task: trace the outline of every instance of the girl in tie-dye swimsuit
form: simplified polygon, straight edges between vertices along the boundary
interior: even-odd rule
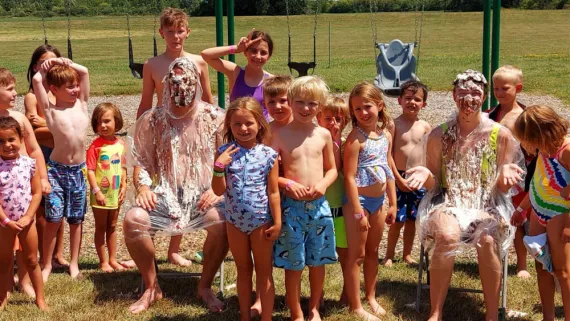
[[[570,126],[569,122],[560,116],[549,107],[543,106],[530,106],[520,115],[515,124],[514,133],[525,149],[530,150],[539,149],[539,154],[535,171],[531,183],[529,192],[533,212],[531,216],[529,236],[534,236],[546,233],[549,248],[552,259],[552,266],[561,288],[564,310],[564,320],[570,320],[570,256],[570,138],[566,137]],[[543,320],[554,320],[554,287],[553,276],[537,264],[537,273],[541,295],[543,316]]]

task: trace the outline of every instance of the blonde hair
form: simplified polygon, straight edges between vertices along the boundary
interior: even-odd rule
[[[519,116],[514,124],[513,133],[516,138],[520,141],[537,147],[541,151],[550,151],[557,150],[563,143],[568,132],[569,126],[569,122],[555,112],[552,108],[542,105],[534,105],[526,108]]]
[[[104,102],[97,105],[94,110],[92,114],[91,122],[92,128],[94,133],[97,133],[97,128],[99,124],[101,118],[104,113],[108,111],[112,111],[115,123],[115,132],[119,132],[123,126],[123,118],[121,113],[118,107],[113,104],[108,102]]]
[[[15,84],[16,80],[15,76],[13,75],[11,71],[5,68],[1,68],[0,66],[0,87],[7,87],[13,84]]]
[[[79,83],[79,76],[76,70],[73,69],[73,68],[61,65],[55,65],[47,72],[46,79],[47,84],[50,86],[52,85],[59,88],[60,87],[65,86],[69,84]]]
[[[343,119],[343,127],[347,125],[350,118],[351,118],[350,113],[349,107],[345,99],[338,97],[330,97],[324,105],[320,109],[316,117],[321,117],[322,113],[326,111],[330,112],[334,115],[340,115]]]
[[[496,70],[492,77],[493,81],[497,79],[506,79],[514,82],[515,85],[520,84],[522,84],[523,80],[523,75],[522,71],[519,67],[511,65],[506,65],[502,66]]]
[[[242,97],[233,101],[227,109],[224,122],[224,142],[227,143],[232,142],[236,140],[231,130],[231,118],[234,113],[239,110],[246,110],[250,112],[258,124],[259,128],[256,138],[257,142],[265,144],[269,143],[271,139],[271,131],[269,125],[266,120],[261,106],[257,100],[251,97]]]
[[[295,97],[299,97],[312,99],[318,101],[320,106],[325,105],[329,93],[329,89],[325,82],[321,78],[313,76],[305,76],[294,79],[289,87],[288,92],[288,99],[292,102]]]
[[[287,94],[289,86],[290,86],[293,79],[290,75],[276,75],[266,79],[263,84],[262,89],[263,87],[263,94],[264,98],[274,97],[281,96]]]
[[[352,90],[349,97],[349,110],[352,121],[353,126],[357,126],[357,120],[353,110],[352,99],[354,97],[361,97],[366,100],[372,102],[378,106],[379,111],[378,118],[378,122],[382,123],[380,127],[383,131],[386,127],[390,121],[390,117],[386,111],[385,104],[381,92],[377,87],[366,81],[362,81],[355,86]]]
[[[160,28],[167,28],[172,27],[176,28],[181,27],[188,27],[188,17],[186,13],[182,10],[177,8],[173,8],[169,7],[164,9],[161,14],[160,19]]]

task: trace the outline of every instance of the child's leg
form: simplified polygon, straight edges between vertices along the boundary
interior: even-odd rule
[[[376,315],[385,315],[386,311],[380,306],[376,300],[376,287],[378,271],[378,255],[379,245],[382,239],[385,220],[385,212],[383,211],[384,207],[382,206],[379,210],[368,217],[370,226],[365,246],[365,254],[363,267],[365,287],[365,295],[372,311]]]
[[[287,304],[291,312],[291,321],[304,321],[304,316],[301,307],[300,303],[301,289],[301,284],[302,270],[298,271],[292,270],[285,270],[285,276],[286,298]]]
[[[338,256],[341,269],[343,276],[345,275],[347,269],[348,249],[346,248],[341,248],[337,247],[336,249]],[[340,296],[339,303],[343,305],[347,305],[348,303],[348,299],[346,291],[346,282],[343,282],[343,288]]]
[[[417,264],[417,262],[412,258],[411,254],[415,237],[416,222],[412,220],[407,220],[405,223],[403,239],[403,257],[404,261],[408,264]]]
[[[537,261],[535,261],[535,267],[537,274],[538,288],[540,296],[543,316],[543,321],[555,321],[555,305],[554,301],[555,287],[554,279],[550,273],[543,269],[543,266]],[[546,228],[540,224],[536,217],[536,215],[533,210],[530,215],[530,226],[529,235],[534,236],[542,234],[546,232]]]
[[[261,318],[262,321],[270,321],[272,316],[274,304],[275,291],[272,273],[273,267],[272,253],[273,245],[273,241],[268,240],[265,236],[265,230],[270,227],[270,224],[266,224],[253,231],[249,236],[250,243],[254,258],[256,275],[257,293],[261,300],[261,309],[262,313]]]
[[[385,257],[381,264],[391,268],[395,254],[395,248],[400,235],[401,228],[404,226],[403,222],[396,222],[389,228],[387,248]]]
[[[7,303],[8,292],[10,291],[13,285],[13,259],[14,255],[13,250],[13,245],[15,241],[16,235],[14,231],[6,227],[7,228],[0,228],[0,244],[4,245],[0,247],[0,311],[4,309]]]
[[[250,237],[241,231],[230,223],[226,221],[226,228],[231,251],[234,258],[237,270],[237,282],[238,298],[240,310],[240,320],[245,321],[250,321],[250,316],[251,297],[252,287],[253,265],[251,255]]]
[[[59,222],[47,222],[45,226],[44,233],[43,248],[44,256],[42,274],[44,283],[46,283],[51,272],[52,268],[52,260],[53,254],[56,244],[56,236],[59,228],[62,223],[61,221]]]
[[[25,265],[21,268],[26,268],[29,273],[36,297],[36,304],[40,310],[47,310],[48,307],[45,301],[44,291],[44,287],[41,270],[37,258],[38,243],[37,240],[37,232],[35,224],[32,223],[22,230],[19,234],[19,239],[23,250]]]
[[[95,228],[94,239],[96,251],[100,262],[99,266],[102,271],[107,272],[113,272],[113,268],[109,265],[109,261],[105,252],[105,235],[107,230],[107,226],[108,214],[109,210],[92,207],[95,220]]]
[[[69,268],[70,276],[74,279],[80,277],[80,273],[78,263],[82,239],[82,223],[77,224],[69,224],[70,228],[70,248],[71,258]]]
[[[38,237],[38,244],[40,261],[39,261],[42,266],[44,265],[44,248],[43,244],[44,238],[44,231],[47,223],[45,217],[45,205],[41,204],[40,205],[36,213],[36,225]],[[43,199],[42,202],[43,204]]]
[[[182,239],[183,235],[174,235],[176,236],[172,236],[170,242],[168,252],[168,259],[171,264],[179,265],[184,267],[189,266],[193,263],[192,262],[184,258],[179,254],[180,246]]]
[[[309,303],[309,321],[321,321],[319,310],[321,296],[323,292],[325,275],[325,266],[323,265],[321,266],[315,266],[309,267],[309,275],[310,287],[311,291]]]
[[[35,297],[35,292],[32,286],[29,274],[25,264],[24,255],[23,251],[19,249],[16,252],[16,258],[18,270],[18,281],[19,291],[22,292],[31,297]]]
[[[567,225],[570,218],[566,215],[559,215],[552,218],[548,223],[546,228],[547,230],[548,242],[552,257],[553,268],[560,285],[564,310],[564,320],[569,321],[570,319],[570,243],[565,242],[562,238],[562,232]]]
[[[65,225],[63,221],[59,228],[57,233],[56,240],[56,246],[54,255],[53,260],[55,260],[57,264],[64,267],[69,265],[69,262],[65,259],[64,254],[64,239]]]
[[[518,227],[515,235],[514,242],[514,246],[516,254],[517,266],[517,276],[524,279],[530,278],[531,276],[527,270],[527,251],[523,241],[525,235],[524,231],[524,227]]]
[[[119,209],[115,209],[113,210],[108,210],[107,224],[106,229],[106,241],[108,249],[109,255],[109,265],[115,270],[120,271],[126,269],[122,265],[118,263],[116,258],[117,250],[117,238],[116,227],[119,213]]]

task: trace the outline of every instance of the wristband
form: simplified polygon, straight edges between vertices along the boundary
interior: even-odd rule
[[[517,213],[518,212],[521,213],[525,211],[524,209],[519,206],[516,208]]]
[[[290,190],[290,186],[295,183],[293,180],[289,180],[287,184],[286,183],[285,188],[288,192]]]
[[[230,48],[229,53],[231,54],[235,54],[236,49],[236,45],[231,45]]]
[[[96,188],[92,189],[92,194],[94,195],[98,193],[100,191],[101,191],[99,187],[94,187]]]
[[[213,173],[214,176],[217,177],[223,177],[225,176],[225,172],[218,172],[214,170]]]
[[[1,222],[0,221],[0,225],[3,227],[7,227],[6,226],[11,220],[11,219],[7,217]]]
[[[363,212],[360,213],[355,213],[354,215],[355,219],[360,219],[366,216],[364,214]]]
[[[341,144],[341,140],[337,140],[339,141],[334,141],[333,143],[336,147],[340,149]]]
[[[215,167],[219,167],[218,168],[223,170],[223,168],[224,170],[226,165],[222,164],[224,163],[218,162],[216,161],[214,164]]]

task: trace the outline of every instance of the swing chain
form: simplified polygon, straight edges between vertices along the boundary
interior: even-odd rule
[[[376,62],[377,56],[378,58],[377,47],[377,26],[375,21],[376,15],[378,8],[377,4],[375,0],[369,0],[369,5],[371,21],[370,23],[373,36],[373,45],[374,59]],[[374,3],[374,12],[373,9],[373,1]]]
[[[320,9],[320,4],[319,0],[315,0],[316,4],[316,6],[314,14],[314,37],[316,37],[317,25],[318,17],[318,13]]]
[[[415,70],[416,76],[418,73],[420,60],[421,48],[421,44],[423,25],[423,21],[425,9],[425,2],[422,0],[420,0],[421,6],[422,8],[420,17],[419,28],[419,37],[417,40],[416,44],[418,48],[418,53],[416,57],[416,65]],[[418,10],[419,8],[419,4],[417,8]],[[416,18],[417,16],[417,10],[416,12]],[[416,25],[416,30],[417,28],[417,23]],[[416,33],[417,35],[417,30]]]
[[[289,8],[289,0],[286,0],[286,12],[288,32],[288,36],[291,37],[290,24],[289,17],[290,13]]]
[[[68,38],[69,40],[71,36],[70,29],[70,14],[71,0],[67,0],[66,3],[67,18],[68,22]]]

